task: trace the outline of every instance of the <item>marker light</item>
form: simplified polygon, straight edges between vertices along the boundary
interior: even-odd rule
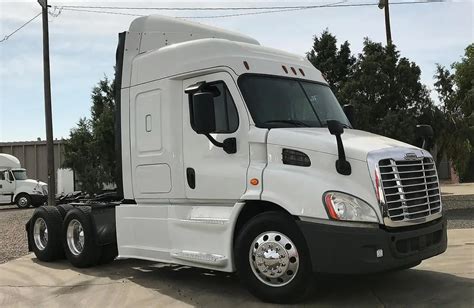
[[[288,70],[286,66],[284,65],[282,65],[282,67],[285,73],[288,74]]]
[[[379,223],[379,221],[377,216],[374,210],[370,205],[356,197],[340,192],[327,192],[324,196],[324,200],[325,204],[329,217],[335,220],[348,221],[371,222]]]

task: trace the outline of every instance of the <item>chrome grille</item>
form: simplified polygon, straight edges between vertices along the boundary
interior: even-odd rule
[[[405,160],[383,159],[379,161],[379,169],[382,187],[384,193],[386,208],[386,214],[393,222],[401,222],[414,220],[426,217],[441,212],[441,200],[438,179],[435,164],[432,158],[426,157],[421,158],[410,160]]]

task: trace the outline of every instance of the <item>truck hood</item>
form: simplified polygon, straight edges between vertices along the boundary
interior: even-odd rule
[[[315,151],[334,155],[338,155],[337,148],[336,137],[330,134],[327,128],[280,128],[276,129],[271,129],[268,135],[267,143],[271,144]],[[392,139],[363,131],[352,129],[345,129],[342,136],[346,157],[366,162],[368,153],[373,151],[387,148],[400,147],[405,148],[418,149],[411,145]]]
[[[17,184],[20,186],[27,187],[35,187],[38,185],[40,188],[44,186],[47,186],[47,184],[43,182],[31,179],[27,179],[25,180],[17,180]]]

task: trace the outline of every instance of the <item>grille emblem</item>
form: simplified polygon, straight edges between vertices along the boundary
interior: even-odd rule
[[[406,155],[405,153],[404,159],[407,160],[413,160],[418,159],[417,155],[414,153],[407,153]]]

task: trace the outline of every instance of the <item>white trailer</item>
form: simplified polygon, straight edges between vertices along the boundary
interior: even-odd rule
[[[47,184],[38,180],[28,179],[27,174],[25,169],[21,167],[20,161],[15,157],[8,154],[0,153],[0,199],[2,203],[6,202],[9,204],[15,204],[20,208],[27,208],[31,205],[37,207],[44,204],[47,199]]]
[[[391,139],[354,129],[320,72],[304,57],[261,46],[250,37],[186,21],[156,16],[136,18],[128,31],[120,34],[117,55],[118,151],[122,178],[118,184],[123,200],[119,202],[39,208],[27,225],[30,247],[41,260],[52,261],[64,254],[74,266],[85,267],[113,260],[115,256],[187,265],[227,272],[237,272],[250,291],[266,302],[293,302],[315,287],[308,283],[312,273],[368,273],[415,266],[425,259],[444,252],[447,246],[446,231],[435,164],[428,151]]]

